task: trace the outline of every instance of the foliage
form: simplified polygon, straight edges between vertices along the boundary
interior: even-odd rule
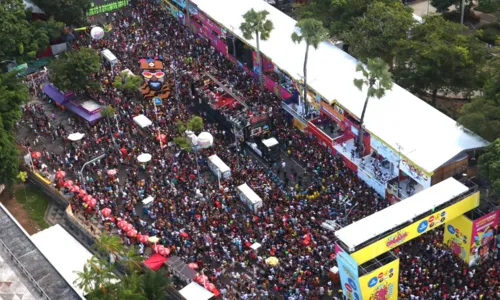
[[[482,95],[474,98],[462,107],[457,122],[461,125],[469,129],[490,141],[500,138],[500,59],[497,58],[490,61],[490,63],[485,68],[483,76],[486,78],[482,91],[483,91]]]
[[[98,88],[98,82],[92,79],[91,76],[99,71],[100,67],[100,58],[95,50],[87,48],[82,48],[77,51],[70,51],[63,53],[59,59],[53,60],[49,66],[52,81],[56,87],[63,91],[67,91],[80,92],[90,88],[94,90]]]
[[[138,91],[139,88],[143,82],[143,81],[142,77],[137,75],[131,74],[126,71],[124,71],[119,75],[121,76],[116,76],[112,86],[114,86],[119,89],[123,90],[130,93]]]
[[[304,82],[303,97],[304,101],[307,101],[307,64],[310,45],[317,49],[320,43],[324,41],[328,38],[328,31],[323,27],[323,23],[315,19],[307,18],[305,19],[299,20],[297,26],[300,30],[300,34],[294,31],[291,36],[293,42],[299,43],[303,40],[305,41],[306,45],[304,64],[303,68]],[[308,105],[305,105],[307,115],[308,109]]]
[[[477,74],[483,63],[486,55],[486,48],[473,36],[463,34],[466,28],[462,25],[449,22],[438,16],[432,16],[425,19],[424,23],[416,25],[412,30],[409,41],[396,51],[396,65],[394,72],[396,82],[413,92],[432,92],[432,104],[435,105],[437,93],[459,92],[470,93],[478,87]]]
[[[203,120],[201,117],[197,116],[194,116],[188,120],[186,128],[194,132],[198,132],[202,130],[203,130],[204,125],[203,124]]]
[[[259,74],[260,88],[263,89],[262,64],[260,53],[260,49],[259,40],[269,40],[270,34],[274,27],[273,23],[267,19],[269,12],[265,10],[260,11],[256,11],[252,8],[243,15],[244,20],[239,27],[243,34],[243,37],[248,40],[254,39],[253,34],[255,34],[256,43],[257,49],[257,57],[259,70]]]
[[[174,137],[173,139],[174,143],[182,149],[188,151],[188,153],[191,149],[191,144],[189,140],[185,137],[180,137]]]
[[[87,299],[97,300],[110,299],[128,299],[133,300],[164,299],[166,290],[169,284],[169,280],[164,276],[146,273],[146,275],[142,274],[141,264],[142,257],[136,254],[134,247],[126,248],[118,236],[103,233],[99,240],[92,246],[97,252],[87,263],[84,267],[83,271],[77,272],[78,278],[74,283],[88,293]],[[118,276],[115,263],[108,261],[108,254],[121,258],[121,262],[125,267],[127,273],[122,276]]]
[[[362,17],[368,9],[369,6],[376,1],[376,0],[310,0],[307,5],[303,6],[299,14],[299,18],[314,18],[322,21],[325,27],[328,29],[330,36],[338,40],[343,39],[346,33],[350,32],[354,27],[354,20],[359,17]],[[388,3],[401,2],[398,0],[377,0],[379,2]]]
[[[17,202],[22,205],[29,215],[30,219],[36,222],[40,228],[45,229],[51,226],[45,221],[45,214],[48,207],[49,201],[48,197],[39,189],[33,185],[28,183],[21,187],[15,189],[14,196]],[[22,173],[27,173],[25,172],[19,172]]]
[[[482,41],[491,45],[495,45],[497,37],[497,29],[489,27],[482,30],[478,32],[478,38]]]
[[[102,117],[106,118],[110,118],[114,117],[115,113],[115,109],[110,105],[107,105],[101,109],[100,113]]]
[[[0,73],[0,182],[5,183],[9,189],[11,188],[18,174],[19,160],[19,153],[16,144],[14,129],[15,124],[22,116],[21,106],[28,101],[28,88],[16,77],[16,72]]]
[[[15,177],[18,179],[22,182],[25,183],[28,177],[28,176],[27,172],[20,171],[18,175]]]
[[[366,13],[364,15],[353,20],[354,28],[345,34],[344,42],[349,43],[349,52],[358,59],[366,62],[368,58],[379,57],[383,58],[386,63],[392,67],[395,53],[398,47],[407,40],[410,29],[414,26],[416,21],[413,18],[413,10],[409,7],[405,6],[400,2],[385,3],[383,2],[374,2],[368,6]]]
[[[449,11],[449,7],[455,4],[459,3],[460,0],[431,0],[431,5],[435,8],[438,13],[441,13]]]
[[[36,38],[37,46],[38,51],[42,51],[46,49],[50,44],[50,42],[60,37],[64,32],[64,23],[60,22],[54,20],[54,18],[50,18],[46,21],[38,20],[33,21],[31,24],[33,37]]]
[[[482,176],[484,176],[491,186],[497,195],[500,195],[500,138],[497,138],[495,141],[486,147],[484,153],[480,157],[478,163],[479,170]]]
[[[87,24],[86,14],[91,7],[92,0],[35,0],[34,2],[49,16],[54,17],[58,21],[65,23],[67,25],[83,26]]]
[[[487,13],[492,13],[497,11],[500,7],[500,2],[497,0],[480,0],[477,7],[475,7],[475,10]]]

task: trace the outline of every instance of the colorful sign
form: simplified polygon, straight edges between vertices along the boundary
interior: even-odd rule
[[[317,138],[318,143],[324,147],[328,147],[333,149],[333,139],[326,134],[313,123],[310,120],[308,123],[308,132],[313,136]]]
[[[469,263],[471,266],[474,265],[479,264],[487,259],[495,253],[496,243],[495,237],[498,233],[499,229],[499,218],[500,210],[496,210],[478,219],[474,220],[472,227],[472,233],[470,253],[470,259]]]
[[[294,126],[303,132],[307,129],[308,126],[295,118],[294,117],[293,121],[292,121]]]
[[[343,125],[344,119],[344,115],[341,114],[336,110],[326,103],[322,101],[320,103],[321,107],[321,111],[323,112],[331,118]]]
[[[435,212],[419,220],[396,232],[384,237],[377,241],[351,254],[358,264],[362,264],[398,246],[423,234],[424,233],[452,220],[475,208],[479,205],[479,191],[469,196],[452,205],[437,212]]]
[[[399,263],[399,259],[396,259],[391,262],[359,278],[359,282],[363,299],[370,300],[397,300],[398,298]]]
[[[470,246],[472,229],[472,221],[463,215],[452,220],[446,224],[444,231],[444,237],[443,241],[450,249],[454,255],[455,255],[465,262],[469,263]]]
[[[342,249],[336,244],[335,246],[336,252],[336,256],[343,293],[348,299],[361,300],[361,292],[359,284],[358,275],[358,266],[356,262],[349,254]]]
[[[407,159],[403,158],[401,161],[400,165],[400,169],[420,184],[425,188],[430,187],[431,185],[431,176],[420,169]]]

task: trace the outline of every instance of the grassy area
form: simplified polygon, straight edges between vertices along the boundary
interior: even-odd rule
[[[47,228],[51,226],[44,220],[45,213],[47,209],[49,201],[46,195],[35,186],[31,184],[26,184],[23,186],[19,186],[15,191],[15,198],[18,203],[22,204],[32,220],[37,222],[42,229]]]

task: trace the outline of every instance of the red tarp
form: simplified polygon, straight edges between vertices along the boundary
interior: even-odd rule
[[[151,257],[144,261],[144,264],[154,271],[155,271],[161,268],[161,267],[168,259],[165,257],[155,253]]]

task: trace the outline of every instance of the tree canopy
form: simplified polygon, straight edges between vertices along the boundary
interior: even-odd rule
[[[143,81],[142,77],[137,75],[131,74],[126,71],[124,71],[118,76],[116,76],[113,85],[117,88],[129,93],[137,92]]]
[[[77,51],[67,51],[62,54],[59,59],[53,60],[49,66],[51,73],[51,79],[54,85],[63,91],[68,91],[79,92],[87,90],[89,87],[94,90],[99,87],[99,83],[92,79],[92,75],[98,72],[100,68],[100,57],[96,51],[88,48],[82,48]]]
[[[396,82],[413,92],[432,93],[432,102],[434,106],[438,92],[444,93],[455,92],[469,93],[478,88],[477,74],[486,56],[486,48],[473,36],[463,34],[465,27],[459,24],[446,21],[440,16],[426,17],[423,23],[415,26],[411,31],[409,40],[396,50],[396,65],[394,71],[394,75]]]
[[[359,59],[366,62],[368,58],[379,57],[383,59],[388,65],[392,67],[395,53],[398,47],[407,40],[409,31],[415,24],[412,13],[412,9],[403,5],[401,2],[392,2],[388,3],[380,2],[373,2],[368,8],[364,15],[353,20],[353,27],[350,31],[345,33],[345,37],[344,41],[349,45],[349,52]]]
[[[87,13],[91,7],[92,1],[90,0],[34,0],[35,4],[37,4],[48,16],[52,16],[58,21],[65,23],[67,25],[73,25],[78,26],[87,24]]]
[[[21,106],[28,101],[28,88],[16,77],[16,72],[0,73],[0,182],[4,183],[10,188],[18,175],[19,159],[19,153],[16,144],[14,129],[15,124],[22,116]]]
[[[307,5],[302,7],[299,13],[299,18],[314,18],[322,21],[325,27],[329,30],[330,36],[338,40],[343,39],[346,33],[353,29],[355,19],[364,15],[370,5],[376,1],[386,3],[401,2],[398,0],[310,0]]]
[[[499,138],[485,148],[484,153],[480,157],[478,163],[479,170],[481,175],[489,182],[496,195],[500,195],[500,138]]]

